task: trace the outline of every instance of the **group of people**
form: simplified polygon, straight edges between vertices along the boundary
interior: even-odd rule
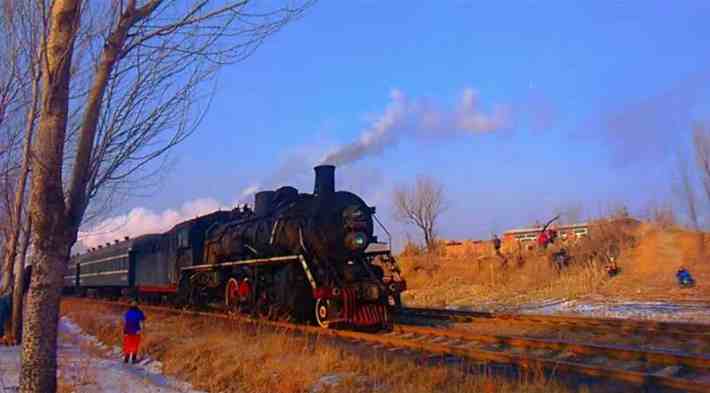
[[[695,280],[687,268],[682,265],[676,273],[678,284],[681,288],[689,288],[695,286]],[[546,249],[549,244],[553,243],[557,237],[557,232],[553,229],[548,229],[541,231],[537,238],[537,243],[540,248]],[[609,277],[614,277],[619,273],[620,269],[617,262],[618,249],[616,252],[609,256],[608,261],[604,266],[605,271]],[[553,259],[555,263],[555,267],[559,269],[566,263],[568,257],[566,250],[562,249],[554,254]],[[502,241],[496,234],[493,234],[491,241],[496,255],[502,256],[501,251]]]

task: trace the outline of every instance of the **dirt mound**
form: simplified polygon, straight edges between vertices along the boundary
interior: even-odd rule
[[[603,292],[608,295],[615,295],[645,299],[662,300],[689,300],[710,301],[710,260],[706,252],[710,238],[710,234],[677,228],[660,228],[646,224],[639,229],[638,237],[639,241],[638,247],[629,251],[627,256],[620,261],[623,273],[615,280],[611,280]],[[682,289],[678,287],[675,274],[681,266],[686,267],[697,281],[697,287],[689,289]]]
[[[629,235],[633,241],[624,242],[616,258],[621,273],[611,279],[604,270],[608,246],[600,243],[599,239],[610,234],[597,234],[596,239],[588,241],[580,246],[567,244],[555,246],[543,252],[536,249],[495,255],[492,250],[480,253],[451,256],[441,255],[409,255],[399,257],[409,289],[403,296],[405,304],[424,306],[448,306],[497,308],[549,299],[569,299],[598,294],[612,299],[710,301],[710,263],[706,250],[710,250],[710,235],[677,228],[661,228],[645,222],[630,229],[624,227],[624,236]],[[551,262],[552,254],[566,246],[574,259],[568,267],[559,273]],[[680,265],[688,268],[698,284],[694,288],[682,289],[678,287],[675,274]]]

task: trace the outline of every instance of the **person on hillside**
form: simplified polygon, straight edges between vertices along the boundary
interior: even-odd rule
[[[549,236],[547,232],[548,231],[542,231],[538,236],[537,240],[538,246],[542,249],[546,249],[549,242]]]
[[[501,242],[500,238],[497,237],[497,234],[494,234],[492,240],[492,241],[494,248],[495,254],[500,256],[501,255],[500,251],[501,247]]]
[[[619,273],[619,269],[620,270],[616,261],[616,257],[611,256],[608,260],[604,267],[605,270],[609,278],[611,278],[615,276]]]
[[[693,287],[695,283],[695,282],[689,271],[684,267],[680,267],[676,274],[677,279],[680,287],[685,288]]]
[[[132,364],[136,362],[138,352],[141,338],[140,335],[142,329],[142,325],[145,320],[145,316],[138,306],[137,301],[133,300],[130,307],[124,316],[124,338],[123,342],[124,364],[129,362]]]
[[[548,243],[553,245],[558,236],[558,234],[557,230],[553,229],[549,229],[548,232]]]
[[[9,343],[9,338],[5,336],[5,326],[9,321],[11,317],[11,290],[4,294],[0,294],[0,342],[5,344]]]

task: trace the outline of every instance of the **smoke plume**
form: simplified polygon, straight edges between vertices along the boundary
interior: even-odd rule
[[[161,233],[168,230],[178,223],[187,220],[221,209],[225,210],[231,208],[223,206],[213,198],[203,198],[184,203],[180,209],[168,209],[157,213],[149,209],[141,207],[134,208],[126,214],[109,218],[102,221],[89,230],[79,232],[79,240],[85,248],[95,247],[108,242],[112,243],[114,239],[121,239],[126,236],[134,237],[151,233]]]
[[[503,106],[497,106],[489,113],[484,112],[481,106],[478,92],[470,88],[465,88],[454,108],[446,109],[439,108],[426,100],[410,99],[402,91],[394,89],[391,93],[391,99],[384,112],[380,115],[367,127],[362,132],[358,140],[343,146],[326,156],[322,161],[323,163],[341,166],[381,152],[387,147],[395,144],[404,136],[442,138],[465,134],[490,132],[507,127],[510,123],[510,108]]]

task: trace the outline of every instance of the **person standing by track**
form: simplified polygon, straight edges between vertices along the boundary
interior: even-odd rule
[[[145,316],[138,306],[137,301],[133,300],[130,307],[124,316],[124,335],[123,342],[124,364],[129,362],[133,365],[136,362],[141,338],[140,334],[145,320]]]

